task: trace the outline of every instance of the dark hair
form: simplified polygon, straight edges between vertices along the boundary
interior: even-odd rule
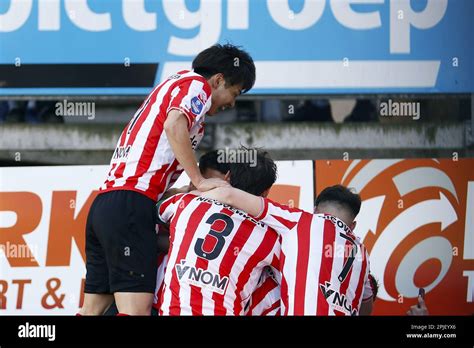
[[[249,54],[239,47],[229,44],[216,44],[199,53],[194,59],[192,63],[192,67],[196,73],[201,75],[207,79],[216,74],[222,73],[227,85],[242,85],[242,93],[249,91],[253,86],[255,82],[256,76],[255,66],[253,60]]]
[[[199,160],[199,168],[202,175],[207,169],[213,169],[218,171],[223,174],[226,174],[229,170],[229,164],[221,161],[218,161],[218,150],[214,150],[206,153],[201,156]]]
[[[326,188],[319,194],[315,202],[315,207],[325,202],[335,202],[347,208],[353,215],[355,217],[357,216],[360,210],[361,204],[361,200],[360,196],[344,186],[340,185],[335,185]]]
[[[271,159],[266,151],[258,150],[254,148],[248,148],[242,147],[237,151],[246,152],[244,151],[253,152],[256,154],[254,163],[250,163],[250,161],[243,161],[246,163],[229,163],[230,171],[230,184],[234,187],[255,195],[259,196],[273,185],[277,177],[277,167],[273,160]]]

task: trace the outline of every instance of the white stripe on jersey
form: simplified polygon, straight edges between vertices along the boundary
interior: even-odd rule
[[[315,289],[313,284],[319,284],[319,272],[309,272],[306,279],[306,283],[305,292],[307,297],[304,308],[306,313],[313,313],[317,307],[318,297],[323,295],[318,288],[316,293],[314,293]],[[322,258],[324,254],[325,250],[323,250],[323,238],[318,238],[318,236],[313,233],[310,235],[309,254],[310,256],[308,260],[308,270],[319,270],[321,267]]]
[[[285,276],[284,278],[287,283],[288,289],[293,289],[296,285],[297,266],[298,244],[297,239],[297,235],[296,231],[291,231],[294,233],[288,233],[284,238],[289,240],[285,243],[281,243],[281,253],[285,255],[285,262],[283,266],[282,272]],[[291,314],[294,310],[294,302],[290,300],[288,303],[288,310]],[[282,314],[285,313],[286,308],[285,305],[286,301],[282,301]],[[292,246],[289,249],[288,246]],[[287,295],[290,296],[290,293]]]

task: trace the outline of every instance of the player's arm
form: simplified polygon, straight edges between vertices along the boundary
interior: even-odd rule
[[[370,272],[364,285],[361,306],[359,311],[359,315],[364,316],[371,315],[373,309],[373,305],[378,293],[378,283],[374,276]],[[366,257],[368,257],[368,253],[366,253]]]
[[[170,244],[169,240],[170,236],[169,229],[169,225],[160,224],[157,236],[157,241],[158,251],[161,252],[168,253]]]
[[[370,316],[372,312],[373,308],[373,298],[368,298],[370,299],[364,300],[361,304],[361,306],[359,311],[359,315],[364,316]]]
[[[287,206],[279,204],[268,199],[248,193],[239,189],[228,186],[226,187],[221,187],[201,194],[201,196],[217,200],[221,202],[232,206],[240,210],[244,211],[250,215],[263,222],[280,234],[292,229],[298,221],[303,211],[296,208],[291,208]]]
[[[156,210],[160,225],[164,225],[169,224],[170,221],[175,214],[179,203],[184,194],[177,194],[167,199],[161,200],[156,204]]]
[[[206,191],[216,187],[228,185],[226,181],[219,179],[204,179],[199,170],[192,148],[188,126],[188,119],[181,111],[174,109],[168,113],[164,126],[165,132],[171,147],[176,158],[187,174],[196,188],[201,191]]]
[[[221,187],[199,194],[203,197],[213,199],[223,203],[234,207],[240,210],[244,211],[250,215],[257,217],[262,213],[264,204],[262,199],[264,198],[253,195],[241,190],[228,186],[226,187]]]

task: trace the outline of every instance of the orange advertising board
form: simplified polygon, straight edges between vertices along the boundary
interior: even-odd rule
[[[431,315],[472,315],[474,311],[474,159],[444,159],[323,160],[316,161],[315,169],[316,195],[327,186],[339,184],[352,188],[361,195],[363,203],[357,221],[355,232],[362,239],[370,254],[370,268],[380,286],[374,309],[375,315],[404,315],[409,308],[417,302],[418,288],[423,287],[426,291],[426,304]]]

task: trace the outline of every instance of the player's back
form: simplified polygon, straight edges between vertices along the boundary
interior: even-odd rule
[[[364,246],[345,223],[332,215],[324,214],[313,214],[304,212],[296,226],[282,238],[282,248],[283,272],[285,276],[285,288],[282,292],[282,296],[287,293],[289,298],[288,306],[285,310],[285,314],[296,315],[357,315],[362,298],[363,287],[368,275],[368,255]]]
[[[361,303],[364,286],[368,279],[369,265],[368,253],[364,246],[359,239],[343,221],[334,216],[326,214],[314,214],[297,208],[293,208],[265,199],[263,213],[257,218],[274,229],[281,237],[280,269],[282,273],[281,295],[282,299],[282,313],[286,315],[357,315]]]
[[[176,159],[164,129],[164,124],[169,111],[178,110],[187,118],[192,148],[196,148],[203,136],[205,114],[211,106],[211,88],[204,77],[192,71],[183,70],[173,75],[154,88],[122,132],[111,160],[108,175],[100,190],[104,192],[114,190],[130,190],[142,193],[155,201],[159,199],[163,193],[178,177],[183,170]]]
[[[169,257],[162,294],[160,315],[242,315],[246,313],[248,301],[257,284],[263,268],[268,265],[277,266],[279,249],[278,236],[272,229],[243,212],[216,201],[188,194],[181,194],[173,197],[163,203],[159,209],[160,219],[170,222],[170,244]]]

